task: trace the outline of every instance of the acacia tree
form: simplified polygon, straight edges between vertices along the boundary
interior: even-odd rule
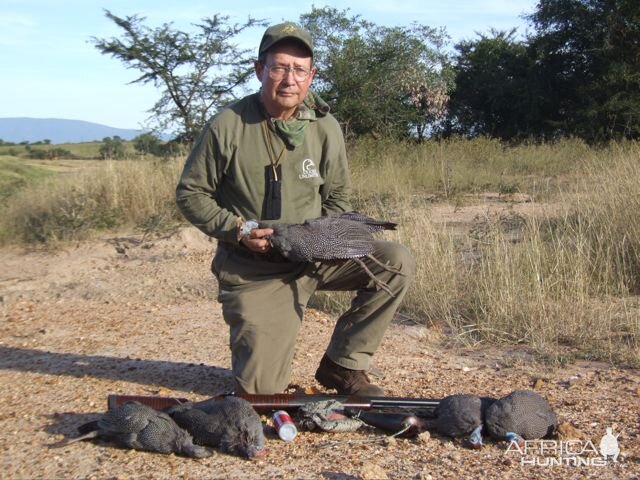
[[[118,59],[129,68],[139,70],[143,74],[130,83],[150,83],[161,89],[160,98],[150,110],[152,125],[159,130],[171,130],[181,142],[188,143],[194,140],[201,128],[215,111],[235,98],[237,89],[246,83],[252,73],[252,58],[249,50],[241,49],[231,41],[246,28],[264,25],[263,21],[250,18],[243,24],[227,25],[229,17],[218,15],[202,19],[200,23],[194,25],[196,33],[188,33],[174,29],[172,24],[164,24],[160,27],[152,28],[143,25],[145,18],[135,15],[122,18],[105,9],[105,15],[122,29],[122,37],[103,39],[91,37],[95,47],[102,53]]]

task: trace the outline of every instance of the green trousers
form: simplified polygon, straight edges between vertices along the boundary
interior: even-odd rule
[[[224,319],[230,328],[230,344],[233,374],[239,387],[247,393],[269,394],[282,392],[289,384],[296,336],[302,324],[304,311],[311,295],[317,290],[357,291],[350,308],[337,320],[326,354],[336,363],[348,369],[366,370],[415,273],[415,262],[410,252],[402,245],[385,241],[376,241],[373,255],[382,262],[401,270],[404,275],[389,273],[368,259],[363,259],[368,268],[381,280],[388,284],[394,297],[377,287],[371,278],[354,261],[302,264],[267,261],[219,246],[213,261],[212,269],[219,282],[218,300],[222,305]]]

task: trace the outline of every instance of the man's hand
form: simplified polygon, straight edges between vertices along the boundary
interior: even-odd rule
[[[269,236],[273,234],[273,229],[269,228],[257,228],[250,231],[250,233],[242,237],[241,242],[245,247],[252,251],[259,253],[265,253],[270,250],[271,246],[267,238],[263,238]]]

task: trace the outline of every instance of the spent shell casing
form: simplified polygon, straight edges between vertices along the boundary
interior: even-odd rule
[[[285,410],[279,410],[273,413],[273,418],[274,426],[278,434],[281,439],[288,442],[293,440],[297,434],[297,429],[291,417]]]

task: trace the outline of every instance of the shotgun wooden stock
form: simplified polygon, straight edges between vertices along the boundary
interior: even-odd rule
[[[260,413],[266,413],[281,409],[288,410],[295,410],[308,403],[326,400],[335,400],[343,404],[346,409],[355,410],[387,409],[418,410],[430,411],[435,409],[439,403],[439,400],[419,398],[397,397],[363,397],[344,395],[318,394],[275,394],[271,395],[255,394],[230,393],[213,397],[221,399],[229,395],[242,398],[250,402],[256,411]],[[108,408],[113,408],[130,401],[136,401],[159,410],[175,405],[190,401],[184,398],[160,396],[146,396],[111,394],[108,398]]]

